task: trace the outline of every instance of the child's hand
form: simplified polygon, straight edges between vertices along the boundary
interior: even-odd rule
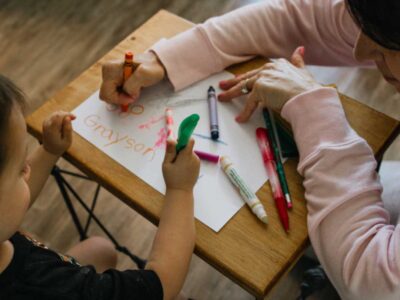
[[[200,160],[193,151],[194,144],[194,140],[192,138],[186,147],[181,151],[179,153],[174,162],[176,154],[176,143],[171,141],[167,141],[167,147],[165,156],[163,164],[163,174],[167,189],[173,189],[186,191],[191,193],[196,182],[198,178],[200,166]]]
[[[52,154],[60,156],[69,148],[72,142],[72,126],[71,121],[77,118],[72,114],[68,112],[58,111],[50,115],[43,123],[43,146],[46,151]]]

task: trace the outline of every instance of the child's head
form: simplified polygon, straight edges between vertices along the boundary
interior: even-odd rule
[[[0,75],[0,242],[4,241],[14,234],[18,229],[29,206],[30,198],[30,191],[27,183],[30,173],[30,168],[27,162],[27,133],[25,121],[22,112],[22,107],[24,103],[24,95],[10,80]]]

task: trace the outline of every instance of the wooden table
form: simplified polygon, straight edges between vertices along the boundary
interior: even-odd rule
[[[306,209],[301,178],[296,171],[297,160],[290,160],[284,165],[294,203],[294,208],[290,215],[291,234],[286,235],[279,221],[268,184],[264,184],[257,194],[265,206],[270,218],[270,223],[267,228],[254,217],[247,206],[243,207],[220,232],[216,233],[196,219],[197,235],[195,253],[211,265],[247,290],[257,298],[263,298],[272,288],[294,265],[301,256],[308,243],[306,219]],[[104,61],[117,58],[121,59],[128,48],[138,54],[144,51],[162,37],[169,38],[193,26],[193,24],[177,16],[165,11],[160,11],[102,58],[63,89],[27,118],[29,132],[40,140],[42,135],[42,121],[52,112],[58,110],[71,111],[100,87],[101,80],[101,65]],[[158,192],[75,133],[73,145],[64,156],[67,160],[152,222],[157,225],[164,197]],[[376,155],[380,157],[399,130],[399,122],[369,108],[358,102],[343,96],[342,101],[349,121],[358,134],[367,140]],[[250,62],[230,68],[233,73],[242,73],[258,66],[265,61],[261,59],[256,59]]]

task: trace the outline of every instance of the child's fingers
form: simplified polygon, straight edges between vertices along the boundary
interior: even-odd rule
[[[63,119],[66,119],[64,118],[69,117],[71,121],[72,120],[75,120],[76,118],[77,117],[73,114],[69,112],[61,111],[59,111],[55,114],[57,114],[57,116]]]
[[[189,149],[188,150],[190,154],[192,154],[194,149],[195,140],[192,138],[191,138],[188,144]]]
[[[172,163],[176,156],[176,142],[172,140],[168,141],[167,140],[167,145],[164,159],[164,163]]]
[[[50,121],[49,123],[51,128],[55,129],[60,128],[61,128],[63,120],[63,117],[57,112],[58,113],[53,113],[50,117]]]
[[[62,134],[62,138],[68,142],[72,142],[72,131],[73,133],[72,127],[71,116],[67,116],[63,119]]]
[[[191,155],[193,151],[194,145],[195,142],[193,138],[191,138],[186,146],[181,152],[185,154],[186,155]]]
[[[66,117],[70,117],[70,120],[74,120],[76,117],[76,116],[68,112],[62,111],[56,111],[58,112],[54,112],[49,118],[48,126],[53,128],[54,129],[61,129],[61,128],[63,125],[64,120]]]

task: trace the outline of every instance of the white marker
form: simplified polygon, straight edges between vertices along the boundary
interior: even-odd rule
[[[220,160],[221,166],[223,170],[230,180],[238,189],[242,197],[247,204],[251,209],[254,214],[263,222],[267,224],[268,222],[268,218],[264,208],[262,204],[256,195],[251,190],[248,186],[239,175],[235,169],[233,168],[233,164],[227,156],[223,156]]]

